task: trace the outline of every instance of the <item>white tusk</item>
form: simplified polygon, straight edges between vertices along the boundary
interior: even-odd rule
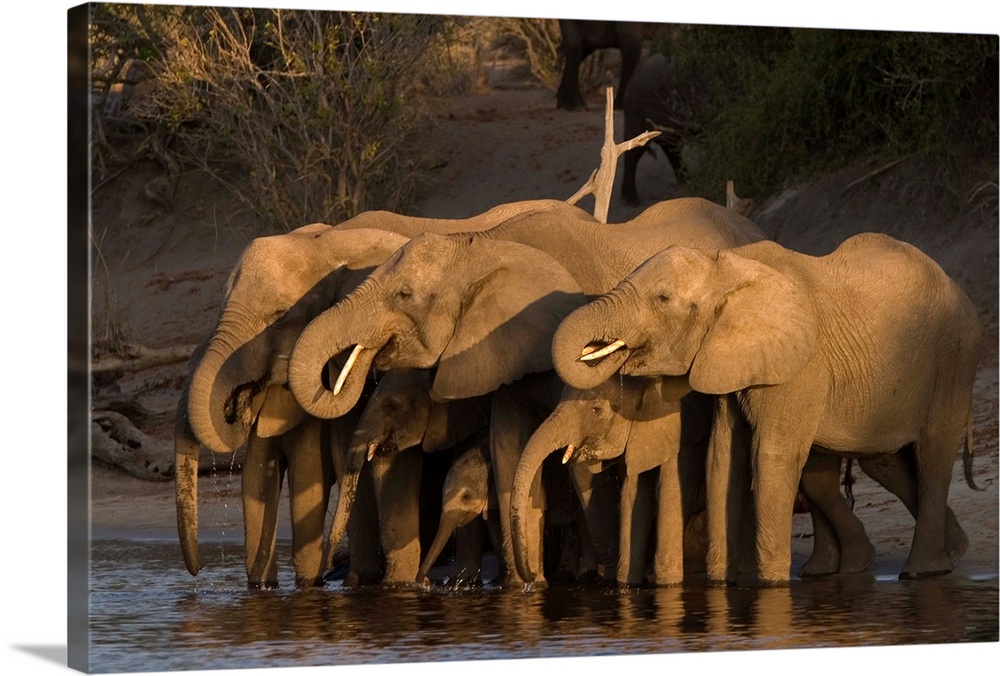
[[[358,343],[352,351],[347,361],[341,371],[333,388],[333,394],[337,395],[341,390],[345,381],[357,358],[360,353],[364,348]]]
[[[567,447],[562,459],[562,464],[566,464],[572,457],[576,449],[575,445],[569,444]]]
[[[596,351],[592,351],[593,348],[585,348],[579,358],[579,361],[589,361],[602,358],[612,353],[625,346],[625,341],[619,339],[601,349]]]
[[[367,460],[370,461],[372,460],[376,452],[378,447],[378,443],[371,443],[368,447],[367,456]]]
[[[288,354],[279,354],[275,355],[276,360],[277,359],[288,360],[290,359],[290,355]]]

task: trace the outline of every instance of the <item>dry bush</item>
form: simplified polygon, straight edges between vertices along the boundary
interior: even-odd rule
[[[187,7],[102,6],[108,45],[103,63],[92,62],[96,81],[115,82],[117,63],[131,51],[150,68],[156,80],[140,100],[129,100],[129,119],[141,121],[146,135],[164,139],[157,149],[169,143],[168,154],[188,166],[196,166],[223,182],[272,229],[287,230],[309,222],[335,222],[370,208],[398,209],[410,196],[417,175],[405,152],[411,136],[429,122],[421,94],[438,63],[426,58],[431,48],[439,48],[451,20],[440,16],[285,10]],[[105,102],[95,101],[102,113],[111,111]]]

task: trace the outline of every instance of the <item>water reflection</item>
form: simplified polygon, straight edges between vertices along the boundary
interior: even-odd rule
[[[277,592],[249,592],[243,586],[241,560],[232,546],[208,553],[204,575],[193,579],[184,572],[174,543],[95,542],[91,578],[91,669],[96,672],[382,663],[424,661],[687,652],[781,648],[998,641],[998,577],[972,579],[956,575],[914,582],[882,581],[871,575],[842,576],[771,589],[694,586],[637,590],[558,588],[534,592],[481,590],[348,590],[334,586],[319,590],[294,590],[289,578]]]

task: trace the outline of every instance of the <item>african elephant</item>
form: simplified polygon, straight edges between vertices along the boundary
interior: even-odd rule
[[[182,550],[190,573],[197,574],[197,473],[198,442],[214,452],[232,452],[246,444],[247,456],[242,474],[246,565],[250,587],[271,587],[277,585],[274,551],[278,497],[284,474],[288,472],[292,509],[294,562],[297,586],[322,584],[322,554],[325,514],[335,458],[321,447],[321,434],[335,440],[349,434],[353,420],[344,419],[321,430],[321,421],[306,415],[286,390],[287,356],[303,325],[363,278],[372,268],[407,240],[402,236],[368,229],[342,233],[318,223],[282,235],[254,239],[244,250],[231,275],[218,323],[191,369],[186,396],[179,409],[176,444],[178,464],[186,469],[177,475],[178,520]],[[355,566],[370,565],[365,556],[356,548]],[[364,538],[359,534],[354,541],[359,548]]]
[[[680,377],[695,391],[719,395],[731,412],[714,420],[707,474],[709,512],[722,511],[710,520],[709,576],[725,579],[725,537],[716,526],[725,522],[729,452],[738,446],[751,451],[759,579],[762,584],[781,584],[789,580],[792,503],[811,447],[829,454],[856,457],[863,468],[882,455],[911,447],[915,464],[917,514],[913,542],[899,577],[906,579],[949,572],[952,567],[947,535],[947,498],[955,449],[965,436],[966,479],[971,483],[970,398],[983,335],[975,310],[965,293],[936,264],[914,247],[884,235],[867,233],[849,238],[834,252],[821,258],[797,253],[767,241],[716,253],[676,247],[653,256],[607,294],[568,316],[553,338],[553,362],[566,383],[583,388],[595,386],[613,374]],[[736,418],[746,421],[734,435]]]
[[[683,580],[684,545],[682,539],[686,526],[695,513],[697,500],[704,484],[705,453],[711,421],[711,399],[691,392],[683,399],[663,399],[652,379],[611,379],[591,390],[583,391],[567,387],[558,406],[531,437],[519,461],[512,494],[512,523],[515,557],[522,578],[531,579],[535,574],[527,568],[524,555],[525,548],[519,516],[525,509],[526,491],[545,459],[554,451],[566,447],[562,463],[595,463],[608,462],[624,456],[625,478],[621,492],[619,557],[616,578],[620,584],[637,585],[643,583],[648,538],[654,517],[657,513],[655,576],[657,585],[678,584]],[[668,463],[672,466],[660,473],[664,480],[657,490],[643,474]],[[659,508],[653,512],[651,494],[659,492]]]
[[[436,452],[449,449],[488,428],[490,406],[488,396],[445,402],[433,402],[430,397],[431,372],[424,369],[401,369],[389,371],[380,377],[364,406],[348,447],[345,472],[340,477],[340,492],[328,540],[327,569],[332,568],[332,552],[344,535],[349,518],[353,516],[355,499],[362,471],[370,460],[375,486],[375,506],[378,514],[380,539],[385,562],[382,584],[391,585],[413,582],[421,560],[420,521],[421,455],[425,452]]]
[[[684,144],[698,134],[698,126],[694,121],[691,109],[695,107],[698,94],[678,79],[674,62],[664,54],[654,54],[642,60],[636,69],[623,98],[623,137],[627,139],[633,138],[644,132],[656,129],[662,133],[652,140],[661,147],[671,165],[678,186],[686,182],[687,172],[682,155]],[[629,204],[639,204],[639,199],[636,187],[636,175],[638,163],[643,154],[651,150],[648,144],[625,152],[621,189],[623,200]]]
[[[482,582],[481,566],[483,554],[482,535],[477,519],[481,516],[488,528],[490,539],[496,552],[500,552],[502,548],[502,536],[499,529],[497,497],[490,476],[489,447],[487,435],[482,433],[473,439],[472,446],[458,455],[445,478],[441,496],[442,511],[438,528],[433,541],[423,558],[415,578],[418,583],[426,583],[429,572],[453,534],[466,530],[468,537],[459,540],[454,577],[459,584]]]
[[[559,19],[561,37],[560,50],[564,59],[563,73],[557,92],[557,109],[574,110],[587,107],[579,85],[579,68],[584,59],[598,49],[617,48],[621,50],[622,58],[620,83],[614,101],[614,109],[622,109],[622,96],[641,57],[644,27],[640,22]]]

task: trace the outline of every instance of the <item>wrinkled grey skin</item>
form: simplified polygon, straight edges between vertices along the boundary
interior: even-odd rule
[[[561,37],[560,50],[564,60],[563,74],[557,92],[557,109],[574,110],[587,107],[579,85],[579,67],[584,59],[598,49],[617,48],[621,50],[622,57],[621,74],[614,102],[614,109],[622,109],[622,96],[640,60],[643,40],[643,24],[636,22],[559,19]]]
[[[315,315],[359,283],[372,268],[407,240],[388,232],[363,230],[341,233],[318,223],[283,235],[257,238],[245,248],[231,275],[218,324],[191,362],[189,382],[179,406],[175,444],[178,468],[176,488],[180,542],[189,572],[196,575],[201,564],[197,552],[197,479],[199,443],[218,453],[231,453],[246,444],[247,455],[242,476],[246,566],[249,586],[269,588],[278,584],[274,550],[278,501],[285,472],[289,480],[296,585],[305,586],[322,585],[322,555],[325,512],[333,476],[333,454],[345,451],[322,447],[321,438],[341,439],[352,420],[339,421],[324,433],[318,420],[304,414],[285,387],[288,353],[301,328]],[[363,537],[355,537],[355,566],[373,566],[360,549]]]
[[[381,376],[364,407],[348,448],[346,467],[340,479],[340,492],[328,541],[330,553],[341,540],[355,511],[355,499],[360,478],[370,455],[375,487],[375,506],[378,513],[380,539],[385,562],[382,585],[400,585],[414,582],[420,562],[420,512],[421,506],[420,483],[421,453],[449,449],[488,427],[490,404],[488,396],[450,402],[433,402],[429,396],[431,373],[424,369],[391,370]],[[333,567],[329,552],[327,567]]]
[[[950,572],[954,553],[949,554],[947,497],[956,448],[965,436],[966,480],[971,483],[971,441],[968,430],[973,382],[982,338],[977,314],[967,296],[934,262],[913,247],[883,235],[865,234],[847,239],[836,251],[822,258],[798,254],[768,241],[715,253],[675,248],[654,256],[609,293],[572,314],[561,325],[553,340],[554,363],[562,379],[576,387],[593,387],[614,374],[683,377],[693,390],[721,396],[730,412],[714,422],[707,475],[710,540],[709,578],[726,580],[726,516],[730,458],[752,448],[759,582],[784,585],[790,577],[790,538],[793,501],[811,447],[835,455],[857,456],[862,467],[881,455],[911,448],[915,462],[917,515],[912,546],[899,577],[912,578]],[[621,340],[624,346],[596,361],[578,361],[585,351]],[[737,417],[748,423],[738,430],[733,423]]]
[[[488,438],[483,434],[470,448],[457,457],[447,475],[442,490],[442,511],[437,531],[433,541],[423,559],[415,578],[417,583],[424,584],[428,583],[428,573],[453,535],[471,526],[477,526],[476,519],[485,520],[495,551],[502,551],[502,537],[498,524],[499,516],[496,495],[490,476]],[[453,579],[456,584],[478,584],[482,582],[482,535],[479,529],[471,528],[466,546],[458,545]]]

